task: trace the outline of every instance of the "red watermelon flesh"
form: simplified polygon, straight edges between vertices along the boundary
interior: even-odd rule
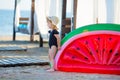
[[[116,74],[120,74],[120,32],[112,31],[90,31],[92,32],[87,32],[80,34],[76,35],[71,38],[65,43],[63,45],[60,51],[59,50],[55,58],[55,69],[58,70],[64,71],[77,72],[82,72],[99,73],[103,73]]]

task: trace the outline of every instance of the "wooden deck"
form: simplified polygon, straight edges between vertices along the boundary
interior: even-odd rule
[[[28,57],[27,58],[25,57],[21,58],[0,58],[0,67],[9,67],[22,66],[36,65],[48,65],[49,64],[48,61],[42,60],[38,58]]]
[[[11,46],[9,47],[0,47],[0,51],[27,51],[27,48],[24,48],[16,46]]]

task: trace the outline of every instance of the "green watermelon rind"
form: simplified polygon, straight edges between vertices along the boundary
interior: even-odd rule
[[[97,31],[103,30],[116,31],[120,32],[120,25],[118,24],[93,24],[91,25],[87,25],[76,29],[69,33],[62,39],[61,44],[62,45],[68,40],[72,37],[76,35],[84,32]]]

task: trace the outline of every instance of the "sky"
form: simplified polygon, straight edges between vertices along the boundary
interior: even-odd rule
[[[14,9],[14,4],[15,0],[0,0],[0,9]],[[21,10],[30,10],[31,6],[31,0],[21,0],[20,4],[23,4],[20,6]]]
[[[14,6],[15,0],[0,0],[0,9],[14,9]],[[31,1],[33,0],[21,0],[20,5],[20,9],[23,10],[30,10],[31,8]],[[71,5],[69,5],[70,4],[70,0],[69,1],[69,2],[68,7],[66,8],[71,8]],[[69,13],[69,11],[71,9],[67,9]]]

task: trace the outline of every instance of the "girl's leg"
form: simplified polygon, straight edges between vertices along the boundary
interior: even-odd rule
[[[49,49],[49,53],[48,56],[49,54],[50,65],[51,69],[47,71],[54,71],[54,59],[56,54],[57,48],[56,46],[51,46],[51,49]]]

